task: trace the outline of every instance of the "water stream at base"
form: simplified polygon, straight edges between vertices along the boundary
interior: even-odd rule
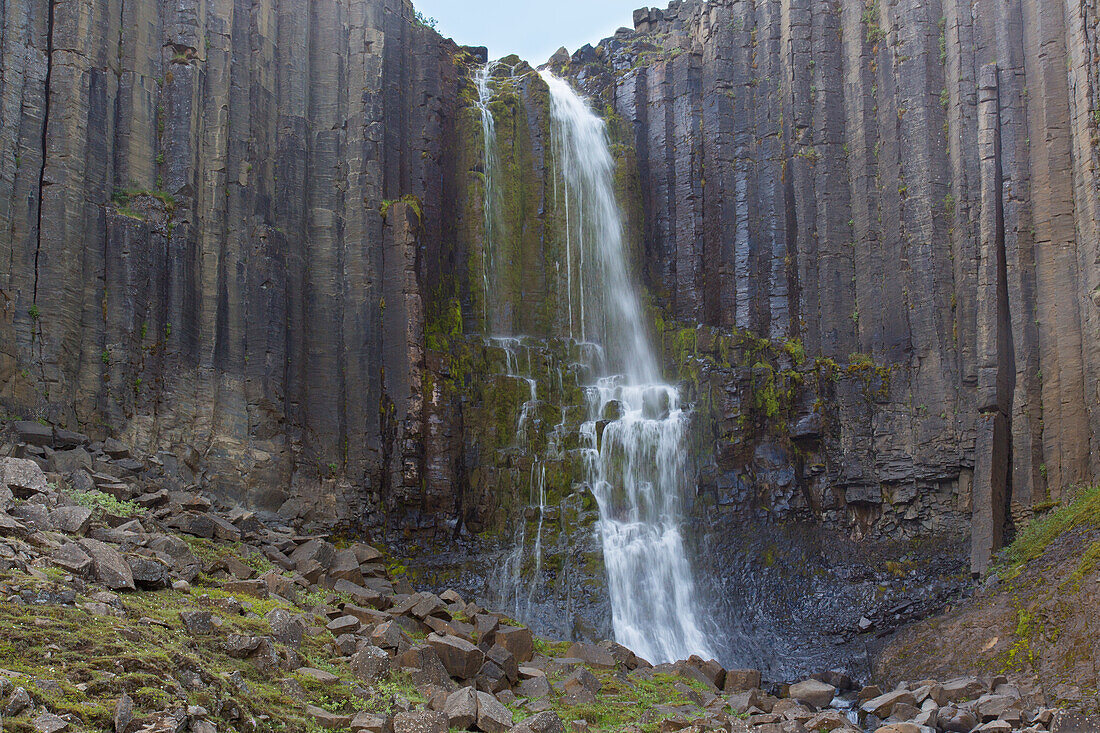
[[[597,378],[586,390],[586,418],[580,427],[585,477],[599,508],[598,528],[606,568],[615,639],[652,663],[676,661],[694,654],[713,659],[713,648],[702,628],[693,575],[682,531],[686,465],[685,436],[688,421],[677,388],[662,382],[657,358],[649,341],[636,283],[628,268],[621,214],[614,192],[614,167],[604,123],[566,82],[543,70],[551,95],[552,144],[558,169],[553,192],[565,226],[565,313],[569,339],[576,343],[594,343],[586,361]],[[530,505],[538,507],[537,536],[533,538],[533,578],[525,590],[520,576],[526,539],[520,528],[515,551],[502,570],[511,585],[517,617],[530,608],[542,565],[542,518],[545,511],[545,468],[537,457],[530,471]],[[526,379],[531,386],[530,400],[523,406],[517,428],[517,442],[522,441],[529,417],[538,404],[537,386],[530,369],[519,366],[517,339],[497,338],[492,340],[506,349],[509,376]],[[487,151],[494,149],[494,130],[489,109],[491,64],[477,76]],[[486,209],[497,206],[498,190],[492,180],[486,182]],[[486,152],[486,171],[489,178],[496,162]],[[491,235],[492,212],[486,214],[487,237]],[[558,450],[554,439],[549,452]]]

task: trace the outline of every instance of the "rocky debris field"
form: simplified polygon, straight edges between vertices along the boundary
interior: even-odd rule
[[[758,670],[728,669],[700,658],[653,666],[612,641],[596,644],[552,642],[454,592],[419,592],[388,568],[401,566],[374,546],[329,536],[308,535],[238,508],[222,507],[186,484],[186,469],[170,456],[138,457],[116,441],[94,442],[76,433],[22,421],[9,427],[11,442],[0,445],[0,687],[4,730],[59,733],[63,731],[170,732],[351,730],[378,733],[444,733],[450,730],[535,733],[599,730],[712,730],[793,733],[870,730],[885,733],[1052,731],[1063,733],[1098,730],[1082,717],[1025,705],[1019,690],[1002,677],[902,683],[891,689],[859,688],[842,673],[826,673],[790,684],[763,681]]]

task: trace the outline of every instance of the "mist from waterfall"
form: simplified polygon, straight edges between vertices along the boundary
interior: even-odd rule
[[[650,343],[636,283],[629,270],[621,212],[614,194],[614,167],[605,124],[567,82],[546,71],[540,72],[551,93],[552,144],[559,175],[554,187],[558,206],[565,220],[569,334],[574,338],[603,344],[605,374],[586,390],[588,418],[582,426],[586,476],[599,506],[599,527],[611,601],[615,639],[652,663],[671,662],[696,654],[710,659],[715,656],[700,623],[694,580],[682,533],[687,421],[677,388],[661,383],[658,362]]]

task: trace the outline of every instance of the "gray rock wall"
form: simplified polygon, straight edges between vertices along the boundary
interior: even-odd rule
[[[391,0],[283,3],[206,0],[123,2],[115,0],[9,0],[1,6],[0,139],[0,391],[9,413],[35,413],[97,432],[113,432],[146,449],[184,445],[213,490],[271,510],[294,498],[287,511],[309,510],[316,518],[354,516],[379,507],[382,493],[405,498],[419,490],[419,366],[423,359],[423,293],[431,291],[447,264],[440,243],[450,242],[457,48],[415,20],[410,2]]]

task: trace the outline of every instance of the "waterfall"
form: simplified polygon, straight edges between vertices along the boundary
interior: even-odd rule
[[[653,663],[671,662],[696,654],[709,658],[715,656],[701,626],[692,570],[684,545],[681,497],[684,488],[686,418],[677,388],[661,383],[658,361],[650,344],[636,285],[628,269],[621,214],[613,187],[614,164],[604,123],[566,82],[543,70],[551,94],[552,144],[560,175],[560,187],[555,187],[565,217],[568,309],[570,335],[602,344],[604,374],[586,390],[588,419],[582,424],[586,475],[599,507],[599,530],[608,580],[615,639]]]
[[[497,61],[490,61],[483,66],[475,76],[478,98],[476,104],[481,117],[484,149],[482,162],[484,183],[483,244],[482,274],[484,293],[484,321],[492,330],[496,325],[496,312],[493,301],[497,286],[494,252],[500,229],[498,220],[501,210],[501,192],[498,185],[499,161],[495,120],[489,107],[492,94],[491,80],[494,70],[501,64]]]

